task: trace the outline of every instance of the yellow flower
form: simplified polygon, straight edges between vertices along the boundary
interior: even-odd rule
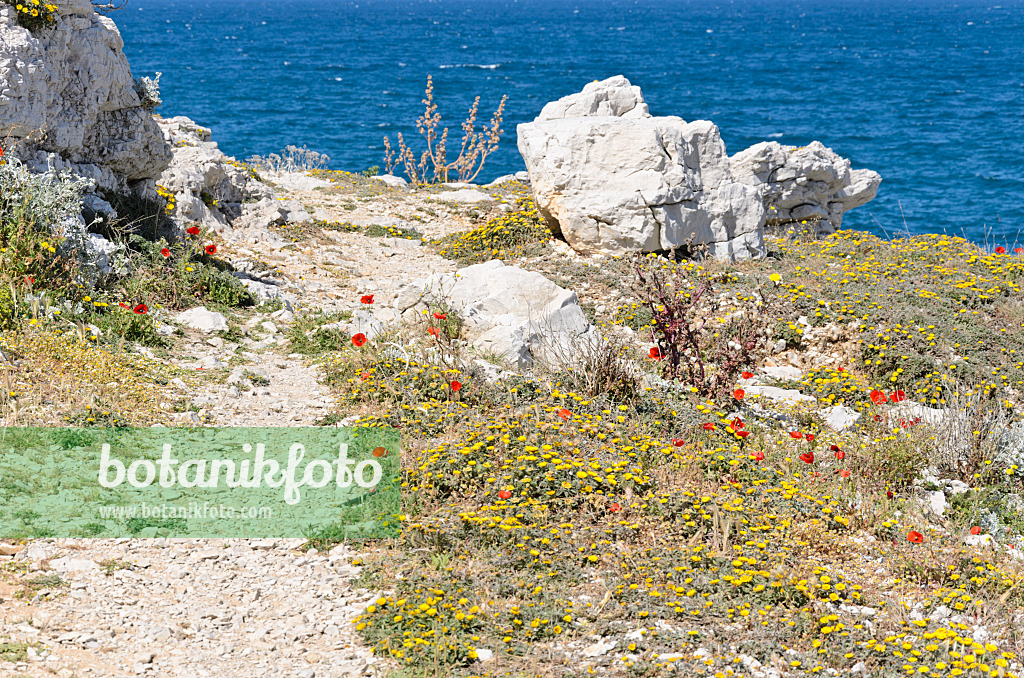
[[[773,282],[777,283],[781,282],[781,277],[778,273],[774,273],[769,276],[769,280]]]

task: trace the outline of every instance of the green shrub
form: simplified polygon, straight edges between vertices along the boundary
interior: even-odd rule
[[[107,307],[108,312],[98,316],[95,322],[105,334],[110,334],[122,337],[126,340],[136,342],[150,346],[167,346],[166,340],[157,333],[155,320],[144,305],[126,308],[119,305],[115,307]]]
[[[33,173],[16,159],[9,159],[0,164],[0,283],[18,286],[28,283],[36,288],[66,291],[70,289],[80,266],[74,255],[83,251],[85,235],[78,222],[81,198],[86,184],[66,173]]]
[[[163,239],[153,243],[136,234],[130,234],[124,242],[131,253],[130,262],[131,273],[107,286],[107,290],[119,299],[129,299],[136,303],[141,300],[175,308],[188,307],[198,300],[230,307],[255,306],[256,300],[239,279],[232,275],[228,264],[205,252],[200,239],[192,236],[175,244],[167,244]]]
[[[35,30],[53,26],[56,20],[58,5],[40,0],[3,0],[9,5],[15,8],[19,25],[30,30]]]
[[[133,234],[141,236],[147,240],[154,241],[173,230],[173,223],[169,215],[174,210],[173,193],[159,191],[160,197],[152,199],[132,193],[120,194],[106,194],[104,197],[118,213],[118,218],[111,223],[99,225],[97,232],[112,240],[123,239]]]
[[[16,309],[13,296],[9,285],[4,284],[0,281],[0,329],[8,329],[11,325],[15,316]]]

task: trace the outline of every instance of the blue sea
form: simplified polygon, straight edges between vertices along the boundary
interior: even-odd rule
[[[817,139],[852,161],[853,168],[873,168],[884,177],[877,200],[847,214],[845,225],[879,234],[948,232],[990,245],[1015,244],[1024,225],[1024,0],[961,1],[907,0],[735,0],[731,2],[647,0],[134,0],[111,16],[120,27],[135,76],[162,73],[163,116],[186,115],[211,128],[222,150],[241,159],[301,144],[329,155],[331,168],[357,171],[383,163],[383,135],[415,137],[427,75],[433,75],[439,112],[455,138],[473,97],[481,96],[481,118],[488,118],[504,93],[508,101],[501,147],[488,160],[478,182],[525,168],[516,146],[516,124],[532,120],[546,102],[578,91],[589,81],[622,74],[641,87],[652,114],[711,120],[719,126],[730,154],[766,139],[799,146]]]

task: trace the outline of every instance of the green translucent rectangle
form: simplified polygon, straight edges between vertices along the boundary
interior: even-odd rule
[[[228,428],[5,428],[0,429],[0,538],[65,537],[176,537],[285,538],[329,535],[338,539],[380,538],[397,535],[400,500],[399,432],[390,428],[284,427]]]

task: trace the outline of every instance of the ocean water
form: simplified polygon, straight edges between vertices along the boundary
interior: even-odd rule
[[[735,0],[731,2],[646,0],[134,0],[111,16],[120,27],[135,76],[161,71],[162,115],[186,115],[211,128],[223,151],[240,158],[280,151],[288,144],[303,145],[330,155],[332,168],[356,171],[383,164],[383,135],[415,137],[427,75],[433,75],[439,112],[455,138],[471,101],[481,96],[480,119],[487,120],[503,94],[508,96],[502,145],[487,161],[478,181],[525,168],[516,146],[515,124],[532,120],[546,102],[580,90],[588,82],[621,73],[641,87],[652,114],[711,120],[719,126],[730,154],[766,139],[799,146],[818,139],[859,167],[876,169],[884,178],[877,200],[847,214],[845,225],[879,234],[947,232],[990,244],[1015,244],[1024,225],[1024,0],[852,0]]]

